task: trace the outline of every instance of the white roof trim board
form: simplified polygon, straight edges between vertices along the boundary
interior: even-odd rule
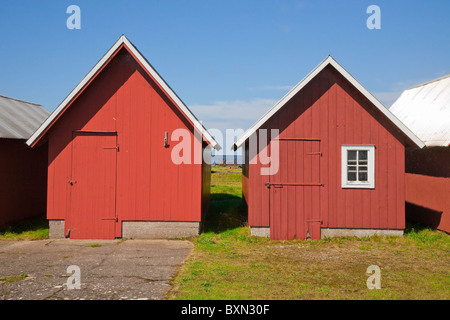
[[[218,144],[201,123],[156,71],[129,40],[123,35],[117,40],[117,41],[94,67],[64,100],[50,116],[27,141],[27,145],[32,145],[39,139],[41,135],[53,122],[72,100],[97,73],[116,51],[123,43],[127,47],[156,81],[176,104],[185,115],[193,124],[196,128],[211,145],[211,146],[217,150],[221,150],[221,146]]]
[[[233,147],[237,149],[269,119],[314,78],[328,65],[332,66],[357,89],[391,121],[412,141],[419,147],[423,149],[424,143],[384,106],[366,89],[352,76],[330,56],[329,56],[322,62],[310,73],[293,88],[252,126],[247,130],[241,138],[237,141]]]
[[[45,120],[49,116],[50,112],[41,105],[12,98],[0,95],[0,138],[13,139],[20,139],[27,140]]]
[[[390,111],[393,113],[413,131],[420,139],[424,141],[427,147],[445,147],[450,146],[450,75],[437,79],[405,90],[395,103],[391,106]]]

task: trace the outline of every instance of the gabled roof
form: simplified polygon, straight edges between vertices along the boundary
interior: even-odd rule
[[[420,139],[424,141],[426,146],[430,147],[437,146],[450,146],[450,75],[413,87],[404,91],[397,101],[396,101],[389,110],[393,113],[415,133]]]
[[[310,73],[293,88],[252,126],[239,139],[233,146],[234,149],[241,147],[244,142],[253,134],[269,119],[287,103],[293,97],[313,79],[326,67],[330,64],[332,66],[359,91],[377,108],[395,125],[416,145],[421,148],[424,146],[424,143],[409,129],[385,107],[366,89],[352,76],[330,56],[329,56],[323,61]]]
[[[22,139],[27,140],[45,120],[49,116],[50,112],[41,105],[16,99],[0,95],[0,138],[17,139]]]
[[[222,148],[213,138],[206,129],[177,95],[144,57],[128,39],[123,34],[94,67],[73,90],[56,109],[50,116],[34,133],[27,142],[28,145],[32,146],[36,144],[44,135],[71,103],[76,96],[80,93],[103,68],[122,46],[126,47],[148,73],[159,85],[187,118],[202,135],[205,140],[215,149],[219,150]]]

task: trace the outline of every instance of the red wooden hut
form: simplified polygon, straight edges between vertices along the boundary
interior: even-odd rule
[[[207,206],[210,186],[210,167],[202,155],[220,147],[185,105],[129,40],[122,35],[119,39],[27,142],[32,147],[48,140],[48,195],[47,216],[50,221],[50,237],[56,237],[113,239],[118,237],[133,238],[156,238],[183,237],[197,234]],[[184,149],[183,162],[173,161],[173,153],[182,140],[190,146],[190,150]],[[180,137],[173,134],[181,129],[189,134]]]
[[[47,148],[46,144],[33,150],[28,147],[25,142],[31,135],[48,116],[50,112],[40,105],[0,95],[0,225],[21,220],[39,215],[44,215],[46,204]]]
[[[369,236],[374,234],[393,235],[402,235],[405,225],[405,146],[423,147],[423,143],[371,94],[331,57],[328,57],[249,129],[235,144],[235,148],[243,146],[243,155],[245,162],[243,169],[243,197],[247,207],[249,224],[253,235],[269,236],[273,239],[315,239],[344,235]]]
[[[407,150],[406,155],[406,218],[412,221],[420,222],[443,231],[450,232],[450,75],[416,86],[405,91],[393,105],[390,110],[418,136],[425,144],[426,148]]]

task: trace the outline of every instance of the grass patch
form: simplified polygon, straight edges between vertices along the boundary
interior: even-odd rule
[[[424,248],[433,248],[437,249],[440,248],[444,249],[448,251],[450,247],[450,236],[446,233],[431,229],[431,228],[418,224],[408,224],[405,231],[405,238],[413,241],[418,246]]]
[[[39,240],[48,239],[49,233],[49,228],[48,221],[45,216],[41,216],[43,217],[39,217],[17,222],[13,223],[0,227],[0,240]]]
[[[252,237],[243,212],[240,175],[230,174],[212,173],[212,180],[210,209],[203,233],[192,240],[195,246],[193,252],[172,282],[173,287],[167,297],[171,299],[193,300],[210,299],[224,300],[249,299],[279,300],[322,299],[382,300],[387,299],[450,299],[450,278],[448,266],[450,265],[450,235],[418,225],[408,225],[404,237],[382,237],[378,236],[359,238],[352,237],[340,238],[332,238],[310,241],[271,241],[265,238]],[[381,290],[369,290],[365,284],[369,276],[366,272],[369,265],[378,265],[381,270]]]
[[[20,281],[25,279],[29,276],[26,274],[22,274],[20,275],[16,275],[5,277],[0,277],[0,283],[2,282],[11,283]]]
[[[226,166],[213,165],[211,170],[213,174],[214,173],[221,172],[240,173],[242,172],[242,168],[238,168],[240,167],[236,165],[224,165]]]
[[[86,246],[90,247],[95,248],[97,247],[101,247],[103,245],[97,244],[91,244]]]

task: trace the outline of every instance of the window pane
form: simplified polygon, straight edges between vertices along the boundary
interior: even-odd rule
[[[368,179],[367,172],[361,172],[361,170],[358,174],[359,181],[368,181]]]
[[[367,160],[359,160],[358,163],[361,167],[361,165],[366,166],[368,164]]]
[[[348,160],[356,160],[357,158],[357,151],[355,150],[350,150],[346,151],[348,152],[347,156]]]
[[[350,181],[357,181],[356,177],[357,175],[357,173],[355,172],[348,172],[348,175],[347,180]]]
[[[342,173],[342,188],[374,188],[375,179],[374,174],[374,163],[375,147],[367,145],[343,145],[342,148],[341,159],[344,161],[341,163]]]
[[[359,160],[367,160],[368,158],[368,151],[366,150],[362,150],[358,151],[359,155],[358,153],[359,157]]]
[[[364,171],[362,172],[367,172],[368,171],[368,167],[366,166],[359,166],[358,169],[359,172]]]

